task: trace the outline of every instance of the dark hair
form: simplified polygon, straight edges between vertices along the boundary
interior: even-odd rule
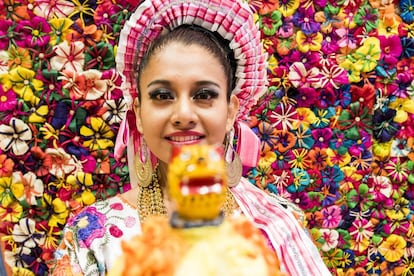
[[[180,42],[186,45],[199,45],[205,49],[218,59],[221,64],[222,65],[227,78],[227,99],[229,101],[232,91],[235,87],[236,78],[235,75],[237,64],[234,57],[234,53],[229,46],[229,42],[216,32],[212,32],[196,25],[182,25],[164,35],[162,35],[151,43],[142,59],[138,69],[137,80],[137,85],[139,88],[140,74],[147,65],[150,58],[157,50],[161,49],[172,42]]]

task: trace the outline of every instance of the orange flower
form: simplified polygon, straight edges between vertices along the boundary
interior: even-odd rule
[[[326,148],[321,148],[317,147],[312,149],[309,151],[309,158],[311,159],[313,166],[314,169],[319,170],[323,170],[327,165],[327,160],[328,156],[326,152]]]
[[[12,175],[14,164],[13,160],[7,158],[7,155],[1,154],[0,157],[0,177],[8,177]]]

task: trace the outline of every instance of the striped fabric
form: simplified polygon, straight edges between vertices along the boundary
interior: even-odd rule
[[[290,275],[306,276],[313,275],[323,276],[331,274],[324,263],[319,253],[310,236],[295,217],[293,213],[280,204],[275,198],[269,195],[250,183],[246,179],[242,179],[239,185],[231,189],[243,212],[259,228],[266,234],[277,254],[281,263],[282,269]]]

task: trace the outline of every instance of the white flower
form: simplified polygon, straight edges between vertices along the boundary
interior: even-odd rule
[[[8,53],[7,51],[0,51],[0,75],[4,73],[8,73],[9,68],[8,67],[8,62],[9,58]]]
[[[326,252],[336,247],[338,244],[339,233],[336,230],[332,229],[320,229],[320,233],[325,242],[323,243],[322,248],[321,246],[322,251]]]
[[[5,151],[11,150],[15,155],[19,156],[24,154],[30,149],[26,141],[30,141],[32,138],[32,133],[28,125],[21,120],[16,118],[12,118],[9,125],[0,125],[0,148]]]
[[[37,176],[32,172],[28,172],[23,176],[20,174],[15,174],[14,172],[13,177],[16,179],[12,182],[19,182],[23,183],[24,187],[24,194],[23,196],[26,201],[31,205],[36,204],[36,197],[41,197],[43,194],[44,189],[44,185],[42,180],[37,178]]]
[[[24,218],[19,221],[19,224],[15,224],[13,230],[12,234],[14,241],[23,244],[24,247],[29,248],[33,248],[37,246],[38,245],[43,245],[45,240],[45,234],[41,233],[36,230],[36,222],[33,220],[28,218]]]
[[[37,0],[33,12],[38,16],[43,17],[47,19],[51,19],[55,17],[58,18],[68,17],[75,9],[75,5],[72,2],[63,0],[56,0],[52,1],[48,0]]]
[[[109,124],[120,123],[124,117],[126,113],[128,106],[127,108],[127,103],[122,99],[119,101],[113,100],[109,100],[105,101],[104,106],[104,107],[107,111],[102,115],[103,119]]]
[[[66,174],[72,173],[77,167],[76,160],[74,160],[70,154],[66,153],[64,149],[60,148],[56,149],[51,148],[47,148],[45,152],[47,154],[51,156],[53,161],[52,164],[51,168],[49,170],[50,174],[54,175],[57,177],[62,178]]]
[[[83,42],[79,41],[74,41],[69,44],[66,40],[54,47],[56,56],[51,58],[50,63],[52,68],[58,71],[66,70],[70,70],[79,72],[83,71],[84,61],[84,48],[85,46]]]

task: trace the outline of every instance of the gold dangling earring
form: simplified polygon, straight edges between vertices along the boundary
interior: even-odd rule
[[[135,166],[138,185],[142,187],[147,187],[151,184],[152,180],[153,170],[150,155],[148,152],[148,149],[144,140],[142,140],[140,150],[137,154],[135,158]]]
[[[231,187],[238,185],[242,176],[242,163],[240,158],[233,148],[233,142],[232,144],[234,132],[233,129],[228,136],[226,138],[226,148],[225,159],[228,181],[228,186]]]

